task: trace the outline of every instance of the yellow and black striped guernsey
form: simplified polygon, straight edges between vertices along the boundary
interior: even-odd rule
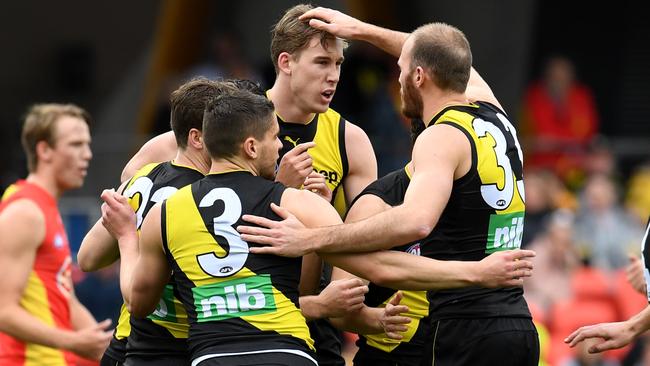
[[[409,307],[409,312],[402,314],[412,319],[408,326],[408,330],[404,332],[401,340],[388,339],[385,334],[361,335],[357,343],[359,349],[354,358],[354,365],[367,365],[378,366],[387,365],[418,366],[425,351],[425,340],[430,326],[429,317],[429,304],[426,297],[426,291],[402,291],[404,296],[400,303]],[[391,206],[396,206],[402,204],[410,181],[410,177],[406,168],[392,172],[372,183],[362,191],[352,204],[361,197],[368,194],[375,195]],[[370,307],[384,307],[397,291],[370,283],[368,292],[365,297],[365,304]],[[416,255],[420,255],[420,247],[427,244],[428,237],[418,241],[395,247],[391,250],[402,251]]]
[[[332,204],[342,218],[347,211],[347,203],[343,186],[343,182],[348,173],[348,162],[345,141],[345,133],[346,121],[339,113],[329,108],[325,113],[315,114],[314,118],[307,124],[284,121],[280,115],[278,119],[280,129],[279,137],[284,145],[280,153],[280,158],[298,144],[313,141],[317,145],[309,150],[314,170],[324,175],[328,186],[332,193]],[[340,331],[335,328],[325,319],[316,319],[308,323],[312,336],[316,342],[316,346],[319,363],[325,365],[342,365],[346,361],[340,356],[342,344]],[[321,278],[321,290],[330,282],[332,266],[325,264]]]
[[[107,351],[108,355],[117,360],[123,360],[127,351],[126,342],[128,336],[128,355],[163,357],[173,355],[187,355],[186,339],[188,332],[187,316],[180,302],[173,295],[173,283],[170,282],[166,287],[157,309],[145,319],[130,318],[125,306],[122,307],[120,316],[113,339]],[[128,181],[123,193],[136,213],[138,230],[150,209],[157,203],[166,199],[179,189],[204,177],[202,173],[195,169],[170,162],[148,164],[141,169]]]
[[[278,116],[280,130],[279,137],[283,144],[280,156],[281,157],[298,144],[313,141],[317,145],[309,150],[314,170],[324,175],[328,186],[334,195],[332,203],[342,218],[348,210],[342,183],[348,173],[348,162],[345,144],[345,127],[346,121],[339,113],[329,108],[325,113],[318,114],[307,124],[285,122]]]
[[[302,258],[283,258],[275,256],[249,254],[249,244],[242,240],[235,228],[245,223],[240,218],[245,214],[252,214],[278,220],[278,216],[270,209],[270,203],[280,204],[285,187],[245,171],[232,171],[218,174],[213,174],[182,189],[162,204],[161,224],[163,243],[180,299],[186,309],[190,325],[188,343],[193,361],[235,354],[252,354],[273,352],[294,354],[313,360],[313,344],[304,318],[299,310],[298,291]]]
[[[477,261],[496,251],[519,248],[521,244],[525,211],[523,177],[523,158],[514,127],[502,111],[489,103],[478,102],[472,104],[451,106],[444,109],[433,118],[430,125],[445,124],[459,129],[467,138],[471,146],[472,161],[470,170],[466,175],[454,181],[449,200],[437,223],[430,241],[422,249],[422,255],[436,259],[449,260]],[[456,318],[516,317],[531,318],[521,288],[484,289],[474,287],[453,290],[429,291],[428,296],[433,320]]]

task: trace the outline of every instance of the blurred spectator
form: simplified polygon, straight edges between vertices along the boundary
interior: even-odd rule
[[[547,220],[553,208],[550,189],[545,180],[545,173],[541,171],[530,171],[525,174],[526,209],[524,229],[522,243],[522,248],[527,248],[530,242],[536,238],[544,229]]]
[[[581,252],[593,266],[605,270],[613,270],[620,269],[626,266],[628,262],[628,253],[639,253],[638,238],[642,237],[642,228],[631,216],[626,213],[620,205],[616,188],[610,177],[602,175],[596,175],[589,178],[583,190],[581,206],[576,222],[576,243]]]
[[[195,77],[202,76],[212,80],[236,78],[237,79],[248,79],[257,82],[261,82],[261,77],[254,67],[252,67],[241,46],[243,43],[239,34],[232,31],[215,31],[210,38],[208,48],[208,54],[206,59],[189,69],[184,79],[189,80]]]
[[[576,268],[580,265],[579,257],[576,252],[572,241],[573,235],[574,215],[568,210],[559,210],[552,213],[549,218],[547,228],[530,245],[530,249],[536,251],[537,255],[534,259],[535,275],[524,283],[526,301],[536,304],[545,313],[556,301],[569,299],[572,295],[571,284],[571,277]]]
[[[522,247],[527,247],[537,236],[545,231],[547,223],[551,213],[559,209],[565,209],[571,211],[577,210],[578,203],[576,197],[569,191],[561,180],[552,172],[548,170],[536,169],[526,171],[525,175],[526,209],[526,214]]]
[[[635,217],[641,225],[645,225],[650,215],[650,162],[646,162],[646,163],[638,167],[632,174],[628,181],[628,186],[627,195],[625,199],[625,206]]]
[[[584,172],[587,176],[600,175],[606,176],[616,181],[620,178],[620,174],[616,158],[609,143],[608,139],[603,136],[596,136],[588,146],[587,153],[584,163]]]
[[[260,83],[262,79],[260,73],[252,65],[241,46],[243,42],[239,34],[231,30],[216,30],[209,38],[209,43],[207,47],[206,57],[179,74],[171,75],[164,82],[159,91],[156,112],[153,127],[150,133],[156,135],[170,131],[170,110],[169,95],[181,85],[195,77],[201,76],[213,80],[236,79],[247,79]]]
[[[591,91],[585,86],[576,81],[572,62],[563,56],[553,56],[547,61],[542,79],[533,83],[528,89],[523,103],[522,130],[528,157],[527,162],[528,167],[544,167],[553,169],[563,179],[567,179],[578,170],[582,169],[583,159],[589,143],[594,137],[598,131],[599,117]]]

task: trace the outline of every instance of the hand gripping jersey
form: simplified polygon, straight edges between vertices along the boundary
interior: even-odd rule
[[[403,338],[399,340],[388,339],[385,333],[365,335],[360,335],[357,345],[359,349],[354,360],[355,364],[364,365],[382,365],[387,364],[412,365],[416,366],[420,364],[421,358],[424,353],[425,340],[429,326],[429,304],[426,297],[426,291],[402,291],[403,297],[400,304],[409,306],[409,312],[402,314],[411,318],[407,331],[402,333]],[[372,183],[361,192],[355,201],[364,195],[371,194],[377,196],[390,206],[396,206],[402,204],[410,181],[410,177],[406,168],[392,172]],[[384,307],[397,291],[370,283],[368,292],[365,297],[365,304],[370,307]],[[403,251],[419,256],[422,245],[427,245],[427,237],[422,240],[395,247],[391,250]]]
[[[209,358],[246,354],[289,353],[313,360],[313,344],[303,316],[299,310],[298,291],[302,258],[285,258],[269,255],[249,254],[249,244],[242,240],[235,228],[246,223],[240,218],[245,214],[253,214],[276,220],[280,218],[270,209],[270,203],[280,204],[285,186],[253,175],[247,171],[232,171],[218,174],[213,174],[180,190],[162,204],[161,225],[164,249],[172,270],[172,276],[188,316],[190,327],[188,343],[194,364]]]
[[[70,330],[71,328],[69,301],[73,286],[71,278],[71,261],[69,244],[55,198],[40,187],[21,179],[7,189],[0,204],[0,213],[13,202],[22,199],[28,199],[35,203],[44,214],[46,231],[45,236],[36,253],[32,270],[28,278],[20,304],[30,314],[44,323],[56,328]],[[74,365],[76,356],[71,353],[31,343],[25,343],[0,332],[0,365],[7,366],[28,365]]]
[[[124,362],[126,353],[142,356],[161,356],[187,354],[186,342],[188,330],[187,316],[181,304],[174,296],[173,284],[171,281],[165,288],[157,309],[145,319],[130,318],[126,306],[122,306],[120,317],[111,343],[106,352],[114,359]],[[150,209],[157,203],[166,199],[181,188],[203,178],[203,174],[196,169],[175,164],[170,162],[148,164],[138,171],[128,182],[123,193],[136,213],[138,230]]]
[[[454,260],[477,261],[496,251],[520,248],[523,230],[525,206],[522,168],[523,160],[515,129],[503,112],[491,104],[480,102],[474,104],[451,106],[444,109],[435,116],[430,124],[445,124],[456,128],[464,133],[471,145],[472,163],[468,174],[454,181],[449,200],[427,244],[422,247],[422,255],[439,260]],[[432,291],[428,293],[433,320],[452,318],[506,317],[531,317],[521,288],[487,289],[472,287],[463,289]]]
[[[278,115],[280,130],[279,137],[283,144],[283,148],[280,152],[280,158],[289,151],[299,144],[312,141],[316,143],[315,147],[310,149],[309,153],[312,158],[314,170],[324,175],[328,186],[332,191],[332,203],[343,218],[347,209],[342,183],[348,173],[348,163],[345,144],[345,128],[346,120],[342,118],[340,114],[329,108],[325,113],[315,115],[312,121],[307,124],[291,123],[283,121]]]

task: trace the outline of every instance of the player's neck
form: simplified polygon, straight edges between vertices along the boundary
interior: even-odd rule
[[[205,175],[210,171],[211,161],[205,159],[202,153],[193,150],[189,149],[178,149],[177,154],[174,160],[176,164],[190,167],[195,169],[199,171]]]
[[[43,168],[38,168],[35,172],[30,173],[25,180],[30,183],[37,185],[43,189],[56,199],[58,199],[63,192],[63,190],[58,187],[56,183],[55,174],[50,174]]]
[[[422,115],[424,123],[428,126],[432,119],[445,108],[449,106],[468,104],[469,102],[464,93],[448,92],[443,92],[439,90],[432,90],[427,93],[423,93],[422,97],[423,101],[423,113]]]
[[[267,93],[268,98],[274,103],[276,113],[282,121],[290,123],[296,123],[307,124],[313,120],[315,113],[311,112],[307,112],[298,107],[297,103],[295,101],[292,93],[286,82],[279,79],[279,76],[274,85]]]
[[[212,174],[224,173],[232,171],[250,171],[253,175],[258,175],[256,170],[254,166],[249,162],[237,156],[233,156],[235,157],[212,159],[210,168],[209,173]]]

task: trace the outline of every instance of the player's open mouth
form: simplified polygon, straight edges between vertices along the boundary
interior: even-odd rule
[[[330,100],[332,99],[335,91],[333,90],[327,90],[321,93],[321,94],[325,99]]]

